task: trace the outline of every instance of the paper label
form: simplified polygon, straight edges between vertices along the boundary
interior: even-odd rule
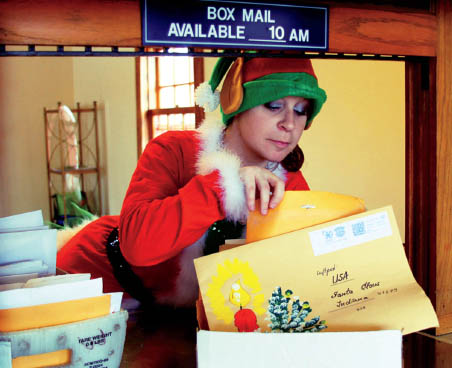
[[[94,361],[85,362],[84,365],[84,367],[93,368],[101,368],[108,367],[109,358],[101,358]]]
[[[333,252],[353,246],[372,241],[380,238],[387,237],[392,235],[392,231],[387,212],[380,212],[371,215],[328,227],[318,230],[310,232],[309,235],[314,254],[316,256]]]

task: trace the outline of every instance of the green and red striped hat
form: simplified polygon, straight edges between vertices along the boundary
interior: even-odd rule
[[[313,104],[311,113],[306,124],[306,129],[318,113],[326,99],[326,92],[318,86],[318,81],[312,66],[311,60],[303,58],[282,58],[278,57],[262,58],[249,58],[245,61],[244,57],[236,58],[223,57],[217,61],[209,81],[199,86],[196,91],[196,100],[198,105],[202,106],[208,111],[214,111],[220,103],[224,123],[229,124],[234,116],[242,112],[257,106],[289,96],[298,96],[311,100]],[[221,92],[215,90],[221,82],[226,75]]]

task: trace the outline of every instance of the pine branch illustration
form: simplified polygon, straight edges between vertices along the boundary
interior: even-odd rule
[[[327,328],[326,321],[317,316],[307,321],[306,320],[308,314],[312,312],[309,302],[305,301],[302,304],[297,296],[291,297],[293,293],[291,290],[286,290],[283,296],[281,287],[277,286],[273,292],[269,300],[269,306],[267,312],[268,320],[270,320],[269,326],[272,332],[289,332],[302,333],[317,332]],[[289,306],[291,302],[291,310],[289,314]]]

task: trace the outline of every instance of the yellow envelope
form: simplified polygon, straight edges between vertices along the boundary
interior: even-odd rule
[[[57,325],[85,320],[106,315],[110,313],[111,296],[107,294],[99,296],[54,303],[44,304],[33,306],[0,310],[0,332],[9,332]]]
[[[236,331],[286,332],[400,330],[405,334],[437,326],[438,320],[430,301],[414,278],[407,261],[392,207],[384,207],[304,229],[295,231],[196,259],[195,265],[209,328],[218,331]]]
[[[269,211],[267,215],[261,215],[259,207],[259,201],[256,201],[256,210],[251,212],[248,217],[247,225],[246,242],[248,243],[312,226],[355,214],[360,213],[365,211],[365,206],[363,201],[359,198],[347,195],[328,192],[314,191],[286,191],[283,200],[276,208]]]

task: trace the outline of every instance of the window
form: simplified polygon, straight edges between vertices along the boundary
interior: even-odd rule
[[[204,118],[203,110],[196,106],[194,100],[194,89],[204,80],[203,59],[180,55],[182,56],[145,57],[138,58],[137,64],[138,98],[138,154],[139,156],[149,140],[169,130],[186,130],[195,129]],[[186,52],[186,49],[172,49],[173,52]]]

